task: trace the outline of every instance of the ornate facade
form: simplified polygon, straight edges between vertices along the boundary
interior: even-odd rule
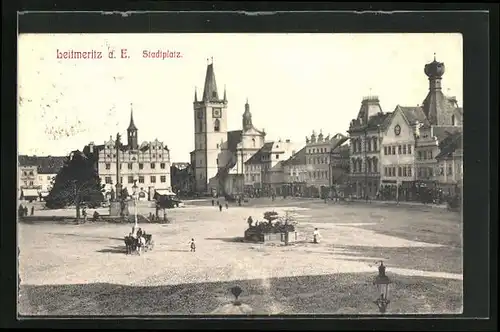
[[[306,138],[306,145],[296,153],[283,163],[286,187],[289,195],[317,196],[321,193],[324,195],[333,188],[346,182],[349,168],[349,155],[348,146],[343,144],[349,141],[347,137],[341,134],[337,134],[332,137],[328,136],[324,137],[321,131],[318,135],[313,131],[312,135]]]
[[[383,133],[385,131],[390,113],[383,113],[379,102],[379,98],[375,96],[363,97],[361,108],[356,119],[352,120],[349,128],[350,142],[350,169],[349,184],[351,193],[356,196],[361,197],[374,197],[379,189],[381,171],[380,156]]]
[[[133,187],[135,182],[140,200],[152,200],[156,190],[171,190],[170,161],[170,151],[166,145],[156,139],[151,142],[138,143],[138,130],[134,122],[132,110],[131,112],[130,123],[127,129],[127,144],[123,144],[110,136],[109,140],[100,145],[96,145],[92,142],[84,148],[84,153],[93,159],[99,175],[101,179],[101,183],[105,185],[105,194],[110,197],[112,189],[114,192],[118,180],[123,188],[126,188],[129,194],[133,194]],[[116,178],[119,173],[119,179]]]
[[[418,192],[417,187],[421,186],[434,188],[441,187],[442,182],[449,182],[447,177],[443,175],[443,167],[438,164],[436,157],[441,154],[443,142],[457,133],[462,133],[463,109],[458,106],[456,97],[447,97],[442,93],[441,80],[445,70],[444,64],[435,60],[425,66],[424,71],[429,80],[429,91],[421,106],[398,106],[388,119],[383,138],[381,155],[382,163],[382,175],[381,184],[384,188],[384,192],[390,191],[392,198],[408,200],[415,199]],[[452,164],[458,166],[458,161]]]

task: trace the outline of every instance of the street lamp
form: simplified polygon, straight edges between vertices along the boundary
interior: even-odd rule
[[[135,223],[134,226],[134,230],[137,230],[138,228],[137,208],[137,188],[138,188],[136,184],[137,180],[134,180],[134,184],[132,188],[133,192],[134,204],[134,219]]]
[[[385,274],[386,268],[381,260],[378,270],[378,274],[373,283],[376,285],[377,289],[378,298],[374,302],[378,308],[380,313],[385,313],[390,301],[388,297],[389,293],[389,286],[391,283],[391,281],[387,275]]]

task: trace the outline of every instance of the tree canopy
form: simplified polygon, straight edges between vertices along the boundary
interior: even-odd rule
[[[46,206],[49,208],[62,208],[74,204],[77,208],[77,218],[79,215],[79,206],[83,203],[96,204],[102,202],[104,199],[103,193],[104,187],[101,183],[100,179],[92,161],[87,158],[84,154],[79,151],[74,151],[67,159],[64,165],[55,177],[52,189],[46,199]]]

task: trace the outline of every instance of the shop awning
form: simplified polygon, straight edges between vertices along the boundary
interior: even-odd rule
[[[156,189],[155,192],[160,195],[165,196],[175,196],[175,192],[174,194],[171,190],[165,189]]]
[[[37,197],[39,196],[38,189],[22,189],[22,195],[25,197]]]

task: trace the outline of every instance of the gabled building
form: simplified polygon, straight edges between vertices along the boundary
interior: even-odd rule
[[[440,188],[448,195],[461,194],[461,190],[463,186],[463,133],[459,131],[447,134],[449,135],[441,141],[439,146],[440,152],[436,157],[437,163],[436,180]]]
[[[445,96],[442,91],[441,83],[442,77],[445,72],[445,63],[437,62],[435,58],[434,61],[424,66],[424,71],[429,80],[429,91],[425,99],[421,108],[421,112],[425,115],[426,121],[419,122],[416,134],[416,156],[417,178],[419,184],[427,186],[437,186],[438,180],[436,177],[436,157],[440,152],[440,143],[447,138],[449,134],[458,133],[463,131],[463,108],[459,107],[456,98]]]
[[[165,144],[157,139],[153,141],[139,144],[138,135],[138,129],[134,123],[133,112],[131,109],[130,121],[127,131],[127,143],[122,142],[119,136],[114,140],[112,136],[101,145],[95,145],[93,141],[83,148],[83,152],[88,158],[92,158],[99,175],[101,179],[101,183],[105,185],[105,194],[108,198],[111,197],[111,191],[116,192],[116,187],[118,181],[122,188],[126,188],[129,194],[133,193],[134,183],[137,188],[137,193],[140,200],[152,200],[156,191],[171,192],[170,157],[170,151]]]
[[[18,187],[20,191],[18,196],[31,197],[39,198],[47,196],[52,187],[53,181],[59,171],[63,166],[68,157],[62,156],[35,156],[19,155],[18,160],[18,170],[19,182]]]
[[[332,137],[330,135],[324,136],[321,131],[318,135],[313,131],[312,135],[306,138],[306,145],[288,159],[282,163],[284,175],[285,185],[282,191],[285,195],[298,196],[313,196],[328,195],[330,190],[333,190],[337,185],[341,185],[347,182],[347,177],[349,170],[349,152],[347,142],[349,138],[341,134],[337,134]]]
[[[350,140],[350,169],[349,184],[351,194],[358,197],[375,197],[379,188],[381,177],[380,163],[382,138],[388,124],[388,120],[391,114],[382,112],[378,96],[367,96],[362,99],[361,106],[356,119],[352,120],[348,131]]]
[[[424,71],[429,80],[429,91],[422,104],[415,106],[402,106],[398,105],[389,118],[383,137],[382,148],[382,167],[381,190],[387,198],[402,200],[412,200],[417,198],[420,187],[428,187],[437,188],[442,178],[441,171],[437,169],[436,157],[440,152],[443,145],[442,142],[452,135],[462,132],[463,116],[463,109],[458,106],[456,97],[447,97],[442,93],[441,80],[445,70],[444,64],[435,60],[425,66]]]
[[[251,194],[268,196],[274,194],[281,195],[283,186],[285,182],[285,178],[283,161],[287,160],[295,151],[294,144],[289,140],[284,141],[279,140],[271,142],[265,142],[263,146],[245,162],[245,187],[244,192]]]

